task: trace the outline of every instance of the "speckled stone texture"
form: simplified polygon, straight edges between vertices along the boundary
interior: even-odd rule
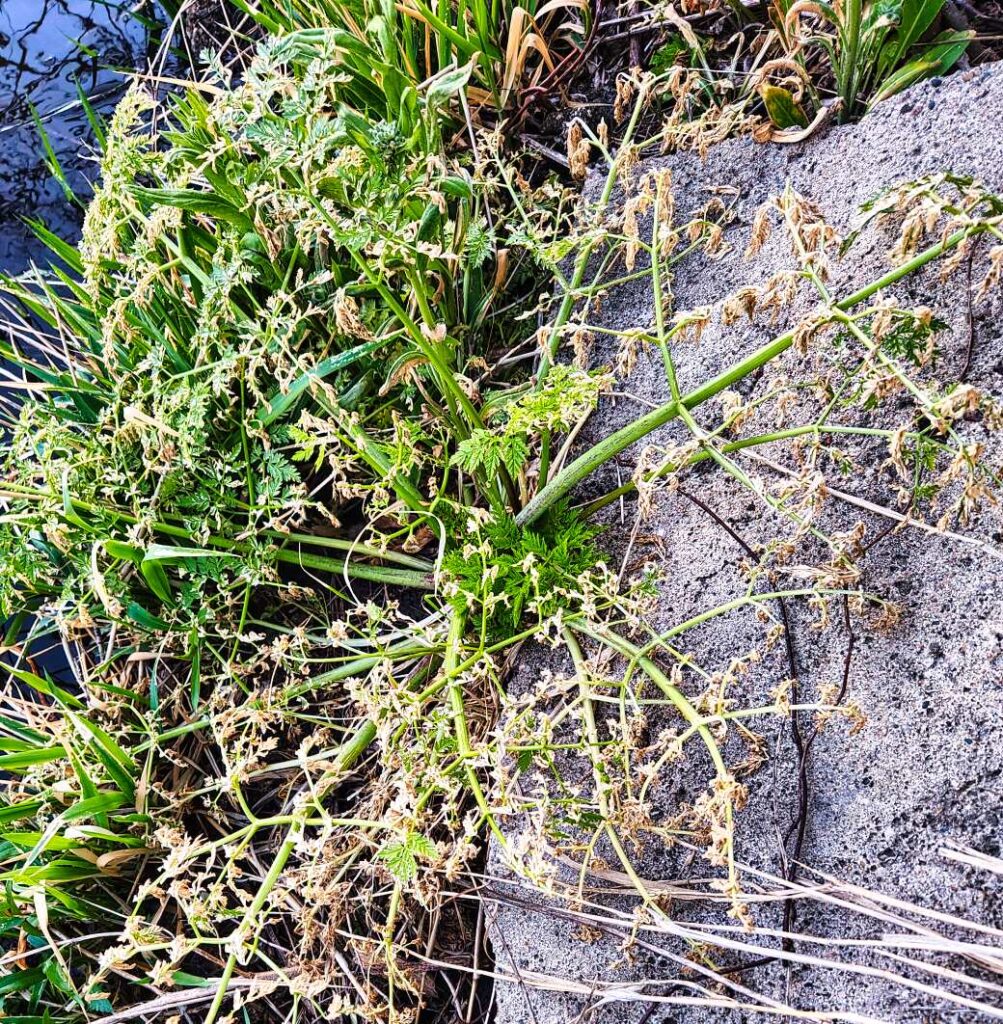
[[[863,586],[900,604],[902,621],[883,633],[855,618],[848,694],[869,720],[855,736],[843,724],[824,729],[814,743],[808,767],[810,802],[803,860],[812,870],[995,928],[1003,927],[1003,897],[999,876],[962,867],[940,853],[952,842],[999,857],[1003,816],[1003,516],[990,508],[967,528],[970,544],[909,529],[887,536],[862,559]],[[756,209],[788,184],[821,206],[829,223],[845,234],[863,203],[888,186],[939,170],[971,175],[1003,194],[1003,66],[993,65],[925,83],[878,107],[860,124],[837,128],[795,146],[761,146],[746,138],[719,145],[702,162],[692,154],[668,158],[681,213],[702,206],[717,187],[735,210],[722,259],[698,257],[676,267],[672,286],[677,310],[715,304],[735,289],[794,266],[787,238],[777,230],[754,261],[742,258]],[[499,969],[528,978],[535,973],[570,979],[577,991],[556,993],[513,983],[498,986],[498,1024],[631,1021],[692,1022],[764,1019],[743,1009],[661,1005],[652,1009],[643,994],[686,995],[657,980],[678,978],[678,965],[642,949],[628,965],[612,936],[584,943],[556,900],[548,903],[515,884],[497,906],[491,931]],[[745,593],[740,546],[703,510],[683,495],[663,493],[631,550],[631,558],[648,557],[664,570],[659,626],[669,626]],[[804,1009],[896,1022],[970,1022],[992,1017],[936,993],[891,983],[872,973],[773,964],[739,975],[741,984]],[[947,322],[935,375],[943,382],[956,380],[972,345],[967,381],[988,393],[1003,396],[1003,303],[998,290],[972,304],[965,267],[943,284],[936,264],[893,289],[903,305],[928,304]],[[780,873],[778,836],[793,818],[796,788],[791,734],[773,719],[760,728],[770,741],[772,763],[752,778],[750,806],[739,815],[739,856],[755,868]],[[719,309],[699,344],[679,344],[674,351],[684,393],[781,332],[785,319],[720,326]],[[849,641],[836,604],[831,626],[819,631],[808,607],[791,602],[792,630],[804,700],[817,699],[821,686],[841,680]],[[786,530],[731,479],[708,464],[682,482],[754,545]],[[668,397],[660,355],[651,350],[593,418],[578,448],[606,435]],[[763,627],[748,608],[713,620],[685,636],[684,648],[711,671],[762,643]],[[830,290],[838,297],[872,281],[889,268],[890,229],[870,227],[833,271]],[[817,900],[798,903],[797,931],[818,937],[873,938],[902,929]],[[886,506],[896,505],[884,442],[842,443],[859,467],[840,484],[847,493]],[[649,281],[614,287],[603,302],[600,322],[615,329],[653,328]],[[919,974],[865,949],[836,952],[862,969],[898,969],[908,976],[1003,1008],[1002,992]],[[710,871],[704,862],[652,847],[638,856],[637,869],[648,879],[696,879]],[[655,819],[700,790],[709,774],[698,758],[669,776],[653,800]],[[830,498],[820,524],[831,534],[864,522],[869,542],[885,529],[889,520]],[[789,671],[781,645],[750,673],[742,701],[757,704]],[[541,671],[569,672],[560,655],[529,650],[512,681],[515,692],[532,684]],[[630,503],[606,514],[611,565],[619,565],[635,521]],[[637,448],[586,482],[581,496],[596,496],[630,476]],[[998,463],[998,438],[974,421],[960,428]],[[791,380],[810,378],[812,354],[787,353],[781,364]],[[723,909],[675,904],[679,921],[723,920]],[[661,445],[685,440],[682,426],[670,423],[652,439]],[[647,988],[600,995],[604,984],[651,979]],[[981,281],[990,243],[983,241],[973,257],[971,278]],[[745,458],[741,466],[772,485],[779,479],[768,467]],[[961,959],[936,961],[968,975],[994,980]],[[761,927],[780,926],[777,904],[756,911]],[[803,940],[798,954],[834,955],[833,949]],[[719,410],[697,409],[697,419],[712,428]],[[778,447],[763,453],[789,465],[789,453]],[[619,897],[606,905],[629,914],[631,901]],[[753,397],[764,382],[753,380],[738,389]],[[775,938],[758,936],[763,947],[776,947]],[[598,345],[597,365],[611,357]],[[896,423],[893,409],[877,422]],[[679,955],[686,945],[663,943]]]

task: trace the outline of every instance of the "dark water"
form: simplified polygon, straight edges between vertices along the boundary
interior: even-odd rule
[[[125,87],[124,71],[144,67],[152,40],[142,18],[129,13],[137,5],[123,0],[0,0],[0,271],[17,274],[33,259],[44,259],[44,250],[20,219],[26,216],[42,219],[50,229],[67,238],[75,238],[81,218],[50,173],[30,108],[36,108],[67,178],[78,195],[86,196],[97,172],[90,128],[78,99],[77,82],[99,110],[107,113]]]

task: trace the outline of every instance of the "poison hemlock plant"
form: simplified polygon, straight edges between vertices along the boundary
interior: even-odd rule
[[[728,304],[768,308],[810,288],[822,305],[815,315],[688,394],[679,393],[672,350],[698,337],[707,314],[669,309],[664,275],[696,251],[718,252],[727,210],[719,200],[677,223],[669,175],[640,169],[636,157],[662,147],[675,125],[641,138],[642,113],[678,76],[623,78],[618,94],[629,127],[618,149],[601,127],[576,139],[576,152],[610,158],[599,199],[571,226],[563,187],[530,184],[505,153],[498,134],[466,123],[471,84],[499,85],[448,31],[440,45],[458,50],[429,77],[410,22],[385,35],[383,25],[300,29],[266,40],[242,84],[202,83],[160,110],[134,88],[110,124],[100,183],[77,250],[43,232],[61,264],[5,284],[11,326],[0,349],[27,386],[3,407],[7,440],[0,464],[0,612],[6,619],[0,728],[3,972],[0,1009],[10,1019],[81,1021],[119,1012],[160,1014],[165,1004],[207,1024],[244,1012],[300,1019],[410,1019],[452,997],[425,970],[432,935],[473,932],[485,836],[526,880],[553,888],[558,857],[611,858],[632,880],[646,913],[665,914],[634,871],[629,849],[648,838],[699,842],[736,919],[752,923],[733,847],[745,793],[722,738],[745,719],[790,714],[790,702],[736,709],[726,686],[710,688],[680,648],[693,621],[663,633],[653,625],[657,572],[614,573],[600,558],[596,510],[678,478],[708,459],[747,485],[733,457],[740,446],[805,441],[825,461],[846,427],[831,404],[812,421],[737,439],[742,400],[712,430],[697,425],[693,412],[794,347],[819,347],[845,406],[866,413],[897,388],[915,399],[900,429],[860,428],[888,447],[915,516],[940,499],[950,515],[974,515],[998,483],[954,429],[962,415],[1003,418],[989,397],[912,381],[935,356],[935,318],[885,300],[881,292],[937,258],[957,259],[976,235],[1002,240],[1003,203],[971,183],[949,177],[914,183],[885,198],[880,213],[905,218],[899,265],[853,296],[830,296],[824,281],[831,233],[802,199],[787,193],[763,213],[790,233],[800,271]],[[651,280],[657,320],[619,336],[621,366],[645,345],[662,356],[670,400],[578,454],[576,434],[613,379],[579,367],[598,328],[592,316],[610,279]],[[828,558],[807,587],[772,562],[784,596],[823,607],[843,598],[862,614],[892,611],[857,586],[846,539],[820,537],[799,518],[799,487],[780,499],[751,487],[756,499],[823,546]],[[690,444],[647,456],[629,482],[576,507],[574,487],[674,418],[692,432]],[[711,769],[704,794],[667,824],[653,821],[646,793],[696,746]],[[561,647],[574,670],[519,697],[507,692],[509,658],[530,639]],[[642,700],[675,716],[679,728],[647,745],[627,703]],[[63,650],[72,680],[47,675],[45,653]],[[745,600],[775,626],[771,602],[752,588]],[[650,778],[639,797],[630,771],[638,762]],[[854,709],[821,701],[813,711],[854,716]],[[625,710],[613,725],[601,713],[609,704]],[[417,7],[432,39],[433,11]],[[540,783],[527,800],[518,777]],[[533,825],[513,836],[514,814]],[[299,5],[320,19],[331,6]]]

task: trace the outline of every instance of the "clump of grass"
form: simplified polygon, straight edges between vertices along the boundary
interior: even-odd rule
[[[593,9],[581,0],[550,4],[530,0],[523,4],[474,0],[453,9],[416,0],[394,5],[366,0],[349,4],[336,0],[237,0],[237,5],[271,33],[280,34],[301,29],[338,30],[348,54],[354,49],[375,58],[375,63],[365,57],[358,65],[349,59],[346,72],[358,81],[359,89],[372,89],[372,70],[379,78],[388,72],[415,85],[438,76],[456,75],[459,68],[466,68],[467,86],[463,98],[479,116],[490,120],[504,114],[520,116],[535,96],[546,96],[582,58],[581,45],[589,38]]]
[[[151,119],[150,101],[138,87],[117,111],[79,249],[43,233],[57,258],[50,270],[4,284],[12,303],[3,357],[18,368],[23,395],[6,405],[2,481],[0,614],[7,617],[3,743],[4,1012],[30,1019],[81,1019],[122,1009],[189,1013],[211,1024],[253,1002],[276,1019],[410,1018],[449,997],[448,968],[430,982],[424,959],[475,927],[469,909],[487,834],[524,875],[549,885],[552,854],[607,845],[650,913],[663,914],[633,867],[626,844],[653,826],[622,773],[634,754],[632,730],[609,736],[595,708],[615,691],[626,716],[637,680],[681,721],[669,749],[648,752],[654,776],[698,745],[709,768],[706,794],[669,830],[701,841],[735,917],[748,921],[733,841],[743,793],[721,739],[732,721],[791,712],[789,704],[732,710],[724,694],[694,693],[675,643],[721,607],[665,632],[648,626],[657,587],[650,571],[625,580],[602,563],[591,512],[708,459],[748,486],[735,447],[840,434],[829,410],[789,431],[727,440],[737,409],[710,431],[691,412],[787,351],[839,330],[846,389],[858,405],[880,400],[889,374],[912,393],[925,419],[900,433],[873,428],[924,486],[948,463],[972,508],[996,482],[952,431],[952,396],[915,389],[908,361],[925,353],[932,320],[874,299],[880,290],[983,233],[1000,238],[1001,201],[960,180],[923,182],[888,199],[884,213],[923,210],[922,223],[907,220],[900,265],[851,297],[828,295],[823,252],[797,228],[812,219],[799,197],[779,198],[775,212],[803,259],[794,284],[815,289],[824,311],[685,395],[678,390],[672,349],[702,318],[664,309],[664,278],[674,264],[719,245],[727,209],[714,202],[687,223],[676,223],[669,178],[638,171],[638,155],[661,148],[671,128],[640,138],[641,115],[676,75],[623,79],[625,142],[583,130],[575,151],[609,165],[598,203],[572,227],[560,184],[530,185],[496,133],[479,129],[464,110],[483,62],[445,56],[429,78],[419,73],[397,22],[380,57],[370,32],[308,26],[266,40],[242,83],[200,82]],[[612,280],[648,279],[659,319],[623,342],[658,348],[671,400],[573,459],[574,437],[612,381],[609,372],[584,370],[593,309]],[[643,468],[632,482],[578,510],[568,505],[577,483],[671,418],[691,429],[692,445]],[[846,569],[845,551],[797,514],[800,492],[778,499],[750,489],[833,555],[813,583],[746,597],[767,616],[777,598],[873,604]],[[562,646],[574,662],[573,678],[519,702],[506,694],[508,659],[528,639]],[[512,777],[550,776],[531,803],[538,832],[511,838]],[[52,679],[42,661],[47,646],[65,650],[73,681]],[[585,783],[568,786],[560,762],[575,757]],[[917,252],[920,236],[936,227],[939,240]]]

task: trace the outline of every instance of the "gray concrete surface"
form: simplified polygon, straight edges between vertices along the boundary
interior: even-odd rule
[[[848,697],[866,713],[868,725],[855,736],[839,723],[819,733],[808,766],[810,803],[803,860],[811,869],[946,913],[1003,928],[1003,896],[999,876],[962,867],[941,856],[943,846],[956,842],[999,857],[1003,817],[1003,562],[989,550],[1003,551],[1003,519],[998,508],[986,511],[965,531],[985,548],[911,530],[887,536],[860,561],[863,587],[899,603],[903,618],[892,630],[879,631],[855,617]],[[798,146],[760,146],[745,138],[716,146],[704,162],[689,154],[668,158],[681,211],[696,209],[716,186],[729,186],[734,217],[724,236],[732,250],[721,259],[696,258],[677,267],[672,285],[676,309],[715,306],[731,291],[794,265],[786,238],[776,230],[756,260],[742,257],[756,208],[788,183],[821,206],[829,223],[846,233],[861,204],[889,185],[941,170],[971,175],[1003,195],[1003,67],[993,65],[920,85],[879,107],[860,124],[835,128]],[[595,1021],[701,1022],[764,1019],[751,1011],[668,1005],[651,1009],[643,994],[683,995],[678,964],[643,949],[627,964],[613,936],[583,942],[561,898],[543,899],[513,881],[500,887],[491,931],[498,968],[530,979],[534,973],[572,979],[576,992],[545,992],[530,984],[501,984],[498,991],[499,1024]],[[655,560],[663,577],[656,626],[669,626],[745,592],[741,548],[705,511],[680,494],[662,493],[630,556]],[[808,1011],[827,1011],[892,1022],[979,1022],[992,1016],[936,995],[846,970],[772,964],[734,976],[745,986]],[[972,334],[972,355],[967,380],[985,392],[1003,397],[1003,304],[998,290],[971,305],[965,268],[943,284],[933,266],[893,289],[903,304],[927,304],[949,323],[933,375],[943,382],[957,379]],[[770,740],[771,763],[750,779],[751,803],[739,816],[739,855],[752,866],[779,873],[779,835],[792,820],[798,794],[791,734],[773,719],[758,728]],[[697,385],[780,332],[764,318],[723,327],[717,314],[700,342],[674,348],[683,390]],[[814,630],[810,610],[794,601],[790,608],[802,695],[809,701],[842,676],[849,639],[836,605],[829,629]],[[755,546],[789,529],[721,471],[705,465],[682,482]],[[579,449],[668,397],[660,355],[653,350],[643,356],[616,398],[607,398],[581,438]],[[714,620],[685,636],[685,650],[711,672],[763,641],[763,627],[749,609]],[[842,443],[859,466],[834,485],[884,506],[896,504],[884,443]],[[832,294],[845,295],[886,271],[890,229],[870,227],[832,273]],[[841,939],[876,937],[897,928],[824,903],[799,902],[798,932]],[[643,280],[611,289],[602,306],[601,323],[619,330],[653,325],[650,284]],[[707,875],[706,864],[651,843],[637,856],[637,868],[646,879],[677,879]],[[654,800],[655,821],[706,784],[708,767],[697,758],[669,771]],[[759,704],[789,670],[780,645],[748,674],[741,701]],[[819,521],[827,532],[847,531],[863,520],[870,542],[888,521],[830,498]],[[569,672],[560,654],[526,651],[512,685],[516,694],[535,684],[542,671]],[[630,502],[605,513],[610,564],[619,565],[635,521]],[[797,952],[840,956],[849,963],[921,975],[876,954],[803,942]],[[630,476],[637,449],[584,483],[582,497],[592,497]],[[1000,466],[1000,438],[975,419],[959,428]],[[785,355],[782,369],[792,381],[812,378],[819,353]],[[723,921],[721,908],[682,903],[672,913],[683,922]],[[940,986],[1002,1008],[1003,993],[948,979]],[[1000,983],[964,960],[935,957],[940,965]],[[604,1001],[598,992],[605,984],[652,981]],[[756,911],[760,927],[779,927],[779,903]],[[631,900],[592,893],[614,913],[630,913]],[[673,423],[653,438],[662,445],[685,439],[683,428]],[[972,279],[981,280],[990,244],[983,242],[972,261]],[[779,477],[747,459],[741,465],[772,485]],[[894,424],[903,406],[871,416],[870,423]],[[752,398],[766,385],[761,379],[739,389]],[[665,939],[663,947],[685,956],[686,944]],[[787,465],[790,455],[777,445],[769,456]],[[715,414],[700,409],[696,419],[713,427]],[[594,355],[598,365],[612,356],[600,343]],[[497,876],[505,873],[496,849],[491,863]],[[805,298],[791,316],[810,307]]]

